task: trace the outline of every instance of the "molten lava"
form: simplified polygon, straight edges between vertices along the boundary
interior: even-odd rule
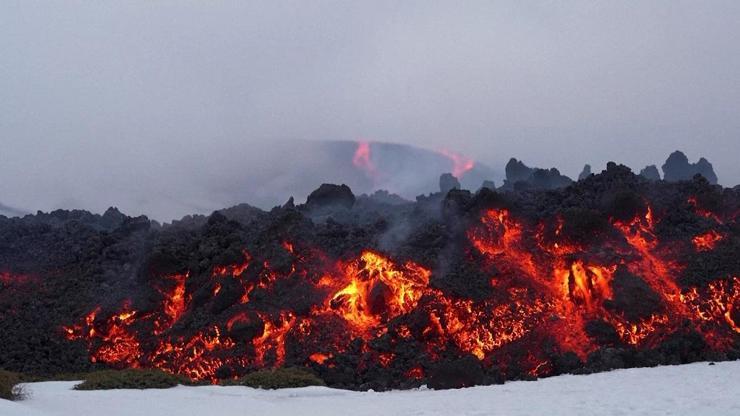
[[[189,275],[189,273],[181,274],[168,277],[175,285],[169,290],[165,289],[160,292],[164,298],[163,302],[163,306],[164,319],[155,321],[155,334],[159,334],[171,328],[177,321],[184,312],[186,308],[185,287],[185,282]]]
[[[692,196],[687,199],[688,204],[692,207],[697,214],[705,218],[710,219],[719,224],[723,224],[722,219],[718,215],[711,211],[702,207],[696,197]]]
[[[431,271],[410,262],[398,267],[390,260],[376,253],[369,251],[364,251],[359,258],[341,266],[341,280],[349,280],[348,284],[332,296],[329,302],[329,308],[338,312],[349,322],[358,328],[365,330],[377,326],[380,322],[389,320],[413,310],[428,284]]]
[[[376,167],[371,159],[371,147],[369,142],[363,141],[358,141],[356,149],[352,159],[352,162],[354,166],[364,172],[366,176],[374,180],[377,178],[378,173]]]
[[[569,353],[583,362],[598,348],[615,346],[643,351],[654,347],[672,334],[689,329],[700,335],[713,350],[720,352],[732,347],[739,333],[740,276],[719,276],[704,286],[683,286],[678,279],[686,265],[676,260],[675,250],[711,251],[723,235],[713,230],[693,238],[692,244],[660,242],[657,231],[660,220],[651,208],[625,221],[611,220],[607,234],[594,250],[566,238],[564,230],[567,226],[563,218],[528,220],[505,208],[487,208],[470,221],[459,242],[463,257],[485,276],[482,296],[468,298],[437,283],[449,265],[393,257],[374,249],[359,250],[337,259],[301,242],[276,239],[269,255],[244,251],[243,260],[233,264],[211,266],[154,279],[149,304],[123,300],[115,311],[96,307],[76,324],[63,328],[66,338],[86,344],[92,361],[118,368],[158,368],[199,380],[231,378],[259,368],[305,365],[326,371],[350,364],[359,375],[372,367],[417,380],[425,378],[429,365],[453,356],[473,356],[484,366],[534,376],[551,374],[556,366],[553,357]],[[370,166],[369,146],[360,144],[355,159],[362,166]],[[649,305],[637,305],[630,289],[648,293]]]
[[[692,243],[693,243],[697,251],[707,251],[712,250],[719,241],[723,239],[723,235],[715,230],[711,230],[705,233],[697,235],[692,239]]]
[[[454,152],[444,149],[438,151],[439,154],[449,159],[452,164],[452,175],[459,179],[463,177],[468,171],[472,170],[475,166],[475,162],[471,159],[464,156],[458,153]]]
[[[33,283],[38,283],[38,279],[34,277],[23,274],[19,274],[7,272],[0,272],[0,287],[5,286],[11,287],[15,287],[27,285]]]

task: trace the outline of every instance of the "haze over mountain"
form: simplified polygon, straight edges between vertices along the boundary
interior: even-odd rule
[[[290,196],[301,202],[322,183],[347,183],[357,195],[383,189],[410,200],[421,194],[438,190],[439,175],[449,172],[456,174],[467,189],[478,189],[486,179],[502,182],[502,172],[448,150],[435,151],[404,145],[378,142],[282,140],[248,147],[242,152],[220,152],[182,161],[175,166],[163,166],[155,162],[142,169],[130,169],[126,166],[103,167],[101,161],[89,160],[83,165],[71,167],[63,173],[48,171],[42,177],[25,179],[30,186],[5,194],[13,197],[13,203],[22,204],[25,210],[0,204],[0,215],[15,216],[38,210],[48,211],[56,208],[85,209],[100,213],[114,205],[126,213],[143,214],[161,221],[168,221],[190,214],[208,214],[215,210],[245,202],[264,209],[284,204]]]
[[[223,159],[211,164],[215,158],[190,160],[185,164],[193,169],[177,171],[177,177],[154,175],[146,171],[107,171],[105,176],[84,173],[73,182],[84,182],[85,186],[61,186],[42,194],[35,193],[37,186],[25,188],[22,194],[37,202],[35,206],[23,209],[0,203],[0,216],[21,216],[37,210],[47,211],[60,208],[89,210],[100,214],[113,205],[128,213],[142,214],[161,221],[168,221],[192,214],[208,214],[216,210],[244,203],[264,209],[280,205],[293,198],[301,202],[321,183],[345,183],[358,195],[382,191],[393,201],[413,200],[419,195],[456,188],[476,191],[482,187],[507,191],[563,188],[573,183],[573,179],[563,174],[555,167],[530,167],[515,158],[510,159],[503,172],[460,154],[444,149],[435,151],[401,144],[361,141],[325,141],[283,140],[250,148],[250,152],[240,155],[222,154]],[[717,177],[710,162],[701,156],[697,163],[690,163],[682,151],[673,151],[662,166],[665,181],[672,182],[692,179],[695,174],[700,174],[713,184],[717,184]],[[638,172],[649,180],[660,180],[661,176],[653,164]],[[587,179],[593,172],[587,163],[576,179]]]
[[[277,143],[287,139],[384,141],[432,149],[449,149],[501,170],[511,156],[523,160],[529,166],[557,167],[560,173],[575,179],[586,162],[598,173],[611,159],[638,169],[664,160],[669,153],[680,148],[693,160],[701,156],[711,161],[722,186],[740,184],[740,54],[734,53],[740,33],[740,2],[719,0],[710,2],[658,1],[535,3],[468,2],[463,9],[455,2],[315,2],[172,3],[135,0],[124,2],[4,2],[0,7],[0,202],[24,210],[83,207],[101,212],[109,205],[119,205],[126,213],[170,217],[186,212],[205,212],[227,203],[259,200],[244,181],[280,183],[285,164],[299,165],[314,154]],[[264,178],[237,176],[256,167],[266,170]],[[280,152],[282,164],[262,155]],[[122,202],[120,195],[136,195]]]

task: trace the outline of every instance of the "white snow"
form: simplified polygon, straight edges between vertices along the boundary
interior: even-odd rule
[[[718,363],[712,366],[706,363],[638,369],[629,369],[584,376],[565,375],[528,382],[511,382],[503,385],[485,386],[456,390],[435,391],[426,389],[385,392],[355,392],[319,387],[267,391],[248,388],[211,386],[193,387],[180,386],[164,390],[74,391],[75,382],[53,382],[31,383],[24,385],[30,397],[22,402],[0,401],[0,416],[78,416],[82,415],[123,416],[217,415],[221,416],[346,415],[360,416],[415,415],[549,415],[607,415],[740,415],[740,361]]]

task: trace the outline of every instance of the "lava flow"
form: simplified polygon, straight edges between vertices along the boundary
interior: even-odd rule
[[[444,149],[438,151],[439,154],[449,159],[452,164],[451,172],[453,176],[457,178],[461,178],[469,171],[475,167],[475,162],[471,159],[458,153],[454,152]]]
[[[739,328],[740,276],[722,273],[703,284],[684,279],[688,255],[711,255],[728,237],[715,229],[686,240],[660,241],[661,213],[648,204],[628,219],[607,219],[590,242],[573,237],[574,219],[556,215],[551,218],[531,218],[507,208],[487,206],[471,216],[451,246],[458,264],[439,257],[392,254],[373,248],[346,248],[345,254],[332,258],[325,249],[298,234],[296,240],[274,238],[261,242],[264,252],[253,247],[241,249],[243,259],[232,264],[212,264],[205,260],[188,262],[189,270],[155,277],[145,296],[121,300],[117,308],[97,306],[75,324],[63,328],[67,339],[86,345],[91,361],[117,368],[158,368],[198,380],[215,380],[237,377],[255,369],[288,366],[308,366],[338,385],[352,385],[379,375],[420,384],[446,362],[470,359],[485,372],[507,378],[542,376],[585,367],[606,350],[638,354],[662,354],[665,343],[676,337],[689,337],[711,354],[722,354],[737,347]],[[447,277],[460,262],[471,265],[456,288]],[[355,158],[370,167],[366,152]],[[703,221],[716,216],[699,214]]]
[[[697,235],[692,239],[692,241],[697,251],[707,251],[712,250],[719,241],[723,239],[723,235],[713,229],[705,233]]]
[[[364,172],[369,178],[376,179],[378,173],[376,168],[371,159],[371,150],[370,143],[365,141],[359,141],[352,159],[352,162],[354,166]]]

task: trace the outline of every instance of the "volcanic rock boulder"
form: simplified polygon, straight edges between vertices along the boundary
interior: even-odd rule
[[[106,210],[101,219],[101,223],[108,229],[115,229],[125,221],[128,218],[123,214],[115,207],[111,207]]]
[[[631,321],[636,321],[646,318],[663,311],[663,306],[660,298],[643,279],[630,273],[624,266],[619,266],[616,271],[612,285],[613,295],[613,300],[607,300],[606,307],[614,310],[621,314]]]
[[[657,181],[661,180],[660,174],[656,166],[654,165],[648,165],[640,171],[639,175],[644,178],[651,181]]]
[[[647,208],[644,201],[638,193],[632,190],[625,188],[602,194],[601,203],[602,209],[611,217],[620,220],[627,220],[636,216],[647,212]]]
[[[308,196],[306,204],[309,209],[318,208],[325,208],[335,206],[350,209],[354,204],[356,199],[350,188],[346,185],[322,184],[319,188],[314,191]]]
[[[469,387],[484,383],[485,376],[479,361],[474,356],[467,356],[460,359],[448,361],[444,361],[433,368],[430,374],[427,386],[433,389],[447,389]]]
[[[558,169],[554,168],[549,169],[533,168],[529,167],[519,160],[511,158],[505,167],[506,177],[502,188],[506,190],[523,190],[527,189],[540,190],[548,190],[561,188],[570,185],[573,181],[565,175],[561,175]]]
[[[584,179],[591,175],[592,174],[591,167],[589,164],[586,164],[581,172],[578,177],[578,179],[579,181]]]
[[[446,193],[453,189],[460,189],[460,184],[459,180],[450,173],[445,173],[440,176],[439,183],[440,192]]]
[[[571,184],[573,181],[565,175],[560,174],[559,170],[555,168],[550,168],[549,170],[537,168],[534,172],[530,181],[535,189],[556,189],[565,187]]]
[[[495,182],[492,180],[484,180],[481,186],[481,190],[482,188],[486,188],[490,190],[494,190],[496,189]]]
[[[609,231],[609,225],[608,221],[601,212],[594,209],[584,208],[570,208],[562,211],[563,225],[559,233],[565,238],[574,241],[579,240],[588,243],[596,242],[603,238]]]
[[[523,162],[518,160],[512,157],[507,164],[505,168],[506,178],[507,181],[513,184],[514,183],[522,181],[527,181],[531,175],[534,169],[527,167]]]
[[[409,202],[398,195],[389,192],[385,190],[379,190],[368,196],[363,195],[359,198],[365,198],[369,199],[374,202],[391,205],[400,205],[405,204]]]
[[[718,180],[711,164],[705,158],[701,157],[697,163],[689,163],[688,159],[685,154],[680,151],[675,151],[667,158],[666,162],[661,166],[664,173],[664,181],[673,182],[692,179],[697,174],[701,175],[712,184],[717,184]]]

